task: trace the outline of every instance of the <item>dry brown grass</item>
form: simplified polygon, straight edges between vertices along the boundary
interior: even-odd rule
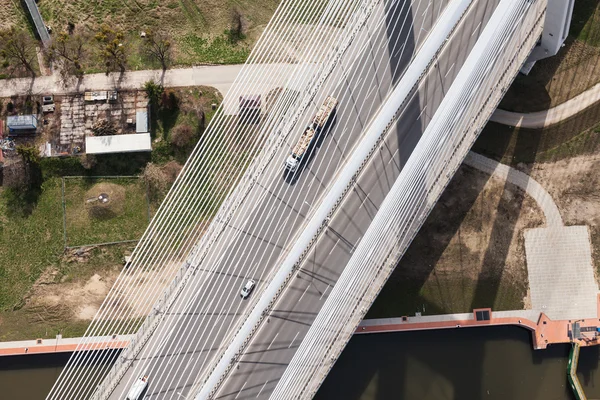
[[[9,29],[14,26],[22,26],[27,23],[27,18],[18,0],[0,0],[0,29]]]

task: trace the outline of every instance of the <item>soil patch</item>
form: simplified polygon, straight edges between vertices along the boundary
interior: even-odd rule
[[[369,312],[367,318],[394,317],[405,315],[414,315],[417,311],[426,314],[469,312],[478,307],[491,307],[495,310],[520,309],[525,306],[528,286],[523,234],[525,229],[543,226],[545,222],[544,215],[533,199],[528,196],[516,186],[463,165],[458,171],[388,281]]]

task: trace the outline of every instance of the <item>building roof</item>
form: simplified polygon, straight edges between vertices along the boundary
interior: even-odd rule
[[[136,112],[136,132],[139,133],[144,133],[149,132],[148,110],[142,110]]]
[[[35,115],[18,115],[14,116],[7,116],[7,125],[10,130],[19,129],[35,129],[37,126],[37,119]]]
[[[92,154],[116,153],[131,152],[138,152],[151,151],[151,142],[150,133],[146,132],[147,133],[135,134],[130,134],[103,136],[86,136],[86,154]]]

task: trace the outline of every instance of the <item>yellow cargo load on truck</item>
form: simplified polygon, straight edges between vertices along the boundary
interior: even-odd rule
[[[285,165],[286,169],[290,172],[295,172],[298,168],[305,154],[322,129],[324,128],[337,106],[338,100],[332,96],[328,96],[323,103],[313,118],[310,124],[305,130],[292,150],[292,152],[286,160]]]

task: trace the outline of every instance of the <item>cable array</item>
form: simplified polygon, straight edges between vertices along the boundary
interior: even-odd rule
[[[99,349],[90,338],[102,333],[126,334],[136,332],[141,324],[136,318],[135,310],[146,310],[154,304],[153,311],[160,312],[161,301],[156,294],[160,280],[167,279],[175,274],[186,276],[199,265],[198,258],[211,235],[204,235],[201,242],[197,243],[198,235],[204,231],[207,224],[202,212],[205,208],[217,207],[231,187],[241,178],[226,167],[235,161],[234,140],[212,133],[235,130],[235,121],[221,113],[211,122],[206,135],[209,139],[197,147],[133,254],[131,266],[123,271],[99,311],[78,349],[89,351],[75,353],[47,398],[88,398],[94,386],[84,387],[85,382],[94,382],[100,378],[114,359],[114,354],[93,351]],[[269,54],[279,55],[277,38],[282,26],[297,19],[313,22],[312,42],[305,46],[306,51],[318,48],[314,43],[322,27],[355,15],[357,3],[339,2],[332,2],[320,13],[309,7],[298,7],[302,2],[282,3],[276,15],[281,16],[272,20],[263,38],[251,56],[249,63],[254,68],[244,68],[232,90],[234,100],[238,95],[269,87],[264,78],[279,67],[282,60],[261,58],[261,51],[268,49]],[[249,128],[243,128],[236,136],[255,144],[249,153],[259,153],[259,149],[266,148],[277,140],[271,132],[285,133],[278,130],[280,114],[285,119],[288,115],[285,110],[294,109],[299,102],[293,91],[288,91],[278,99],[261,132],[257,134]],[[302,93],[312,83],[308,78],[315,65],[299,64],[288,77],[288,86],[300,89],[296,91]],[[153,283],[141,290],[134,283],[150,273],[155,273]],[[225,153],[224,161],[216,166],[203,161],[207,154],[213,158]],[[208,229],[213,228],[213,236],[219,236],[220,216],[225,213],[219,212],[215,221]],[[136,307],[122,308],[118,304],[123,302],[123,298]],[[82,372],[82,367],[96,364],[104,365]],[[228,178],[213,183],[218,173]],[[183,269],[168,268],[174,264],[184,264]],[[186,260],[181,259],[186,253],[192,253]],[[226,203],[220,210],[229,211]],[[264,149],[257,159],[267,153]],[[211,196],[206,193],[220,193]],[[300,84],[301,80],[309,83]]]
[[[515,76],[540,34],[545,8],[543,0],[502,0],[428,126],[424,134],[380,208],[374,219],[301,344],[272,395],[271,399],[311,398],[347,342],[396,263],[414,236],[495,107],[507,85]]]

